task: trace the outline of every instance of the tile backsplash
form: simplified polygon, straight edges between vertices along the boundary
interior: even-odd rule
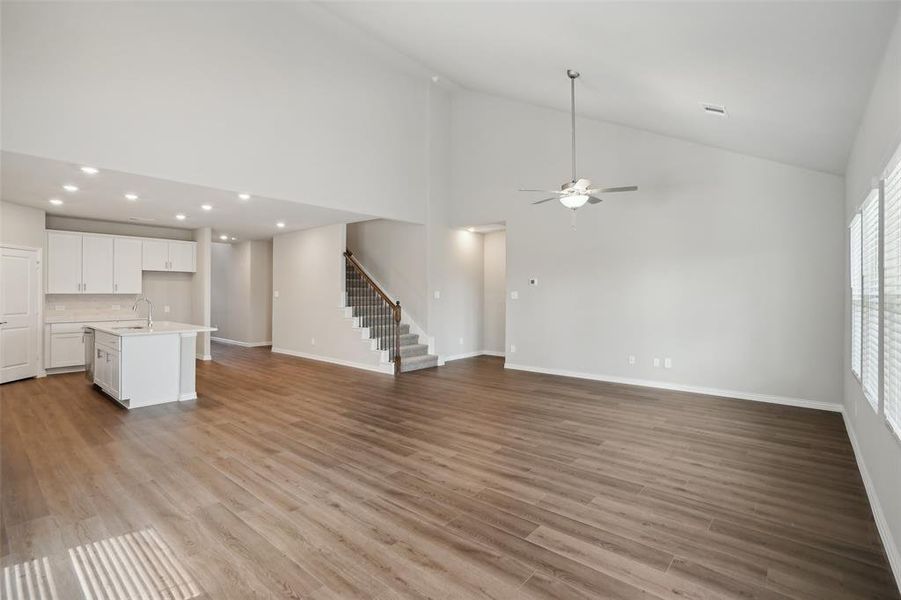
[[[63,317],[76,317],[80,319],[90,320],[91,318],[110,317],[126,319],[142,318],[146,313],[146,308],[140,306],[137,314],[131,310],[137,295],[86,295],[46,294],[45,298],[44,317],[48,319]]]

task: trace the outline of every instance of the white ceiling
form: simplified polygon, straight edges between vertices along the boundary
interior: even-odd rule
[[[212,227],[216,242],[221,234],[236,237],[239,241],[271,238],[274,234],[330,224],[367,220],[371,216],[307,205],[292,201],[253,196],[247,201],[239,199],[237,191],[226,191],[103,169],[102,165],[90,165],[101,169],[95,176],[81,173],[79,165],[3,151],[0,156],[0,193],[3,200],[44,209],[50,214],[175,228],[192,229]],[[65,192],[61,186],[72,183],[80,188],[76,193]],[[139,195],[138,201],[128,201],[124,196],[127,192]],[[48,201],[56,197],[65,203],[55,207]],[[184,222],[176,219],[178,212],[186,215]],[[200,207],[204,204],[212,205],[212,210],[206,211]],[[277,228],[276,222],[285,222],[284,229]]]
[[[368,1],[326,3],[327,8],[463,87],[568,111],[570,94],[564,68],[571,67],[583,72],[576,95],[579,114],[823,171],[843,174],[854,135],[890,32],[896,21],[899,2],[858,1],[840,2],[499,2]],[[706,115],[700,107],[703,102],[726,105],[728,118]]]

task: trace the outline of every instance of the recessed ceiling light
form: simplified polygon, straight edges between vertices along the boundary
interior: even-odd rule
[[[283,222],[279,222],[275,225],[279,228],[283,228],[285,227],[285,223]]]
[[[184,220],[186,219],[186,215],[182,214],[178,214],[175,216],[177,220]]]
[[[208,204],[204,204],[200,206],[203,210],[208,211],[212,210],[213,206]]]
[[[238,239],[235,237],[231,237],[231,241],[235,241]]]
[[[726,116],[727,114],[725,107],[721,105],[717,105],[713,104],[703,103],[702,106],[703,109],[706,113],[719,116]]]
[[[137,194],[131,193],[127,193],[123,196],[128,200],[131,201],[135,201],[139,198]]]
[[[80,189],[76,186],[71,184],[66,184],[62,186],[65,191],[70,192],[76,192]]]
[[[49,203],[53,205],[58,206],[63,204],[63,201],[59,199],[55,198],[49,200]]]
[[[229,236],[225,235],[220,235],[220,240],[228,240]]]
[[[475,232],[475,228],[474,227],[470,227],[466,229],[468,230],[467,231],[471,233]]]
[[[245,201],[250,199],[251,195],[246,193],[242,193],[238,195],[239,199],[243,200]]]
[[[88,166],[83,166],[79,168],[82,172],[88,175],[96,175],[99,171],[97,168]]]

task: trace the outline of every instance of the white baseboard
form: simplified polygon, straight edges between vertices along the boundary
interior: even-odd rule
[[[196,354],[196,358],[197,360],[206,361],[210,361],[212,360],[212,356],[208,354],[198,354],[200,353]]]
[[[867,495],[881,540],[897,585],[901,591],[901,550],[895,542],[871,478],[864,462],[853,427],[843,406],[842,414],[844,422],[852,447],[856,461]]]
[[[272,346],[272,341],[252,342],[245,342],[236,340],[232,340],[227,338],[211,337],[210,340],[214,342],[217,342],[230,345],[234,345],[244,347],[255,347]]]
[[[838,412],[842,411],[842,404],[772,395],[673,383],[629,378],[607,375],[537,367],[506,362],[504,368],[568,377],[668,390],[694,393],[704,395],[748,400],[799,407]]]
[[[484,350],[480,353],[483,355],[498,357],[505,357],[505,352],[501,351],[494,351]]]
[[[375,372],[393,375],[394,371],[393,364],[381,365],[372,365],[363,363],[359,363],[328,357],[300,352],[282,348],[273,347],[271,352],[282,354],[323,362]]]

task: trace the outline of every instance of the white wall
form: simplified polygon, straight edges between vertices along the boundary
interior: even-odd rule
[[[212,258],[211,254],[212,236],[212,230],[208,227],[195,229],[192,236],[196,242],[196,270],[191,279],[192,289],[191,318],[189,322],[197,325],[210,326],[211,322],[211,286]],[[204,360],[211,359],[210,333],[203,332],[197,334],[196,343],[196,350],[197,358]]]
[[[520,187],[554,187],[569,178],[569,115],[476,93],[460,92],[453,99],[453,222],[459,225],[506,221],[507,230],[507,285],[520,299],[507,301],[507,362],[534,368],[576,372],[594,377],[652,381],[662,384],[711,388],[748,395],[767,395],[838,405],[841,399],[842,275],[832,265],[841,264],[844,248],[835,231],[842,226],[843,182],[840,178],[615,125],[579,119],[580,172],[607,186],[639,184],[641,192],[609,196],[604,203],[579,210],[576,230],[571,229],[570,213],[557,204],[530,205],[537,197],[514,191]],[[673,369],[653,368],[654,357],[672,357]],[[627,364],[630,353],[638,357],[636,366]],[[528,286],[529,277],[538,277],[538,287]]]
[[[211,312],[211,325],[219,329],[212,337],[252,344],[264,344],[271,341],[272,305],[272,243],[268,241],[247,241],[233,244],[212,243]]]
[[[273,241],[273,288],[280,296],[273,299],[272,324],[273,351],[322,359],[372,369],[379,369],[378,353],[371,351],[369,341],[361,339],[361,331],[351,327],[351,319],[344,317],[341,309],[344,280],[344,262],[343,253],[346,247],[345,225],[340,224],[277,235]]]
[[[251,2],[13,3],[2,4],[3,87],[2,92],[3,150],[219,188],[237,190],[384,217],[422,222],[425,216],[426,170],[426,99],[430,73],[313,3],[262,3]],[[351,177],[363,187],[334,185]]]
[[[901,441],[895,438],[881,418],[874,413],[863,396],[860,385],[850,370],[850,306],[847,256],[843,254],[843,261],[835,263],[844,265],[845,280],[845,307],[841,321],[845,326],[843,375],[846,419],[859,451],[858,459],[862,462],[885,521],[883,528],[883,539],[887,542],[896,578],[901,586]],[[901,17],[889,44],[848,162],[846,177],[843,229],[847,240],[847,225],[901,142]]]
[[[4,201],[0,203],[0,242],[16,245],[43,248],[45,244],[45,211]]]
[[[381,219],[347,224],[347,245],[357,259],[371,275],[384,287],[385,291],[401,301],[402,311],[409,314],[415,322],[424,327],[427,311],[427,290],[426,286],[427,266],[425,247],[426,232],[423,225]]]
[[[480,352],[482,348],[483,253],[483,236],[467,232],[454,222],[452,214],[451,177],[452,164],[451,95],[443,86],[432,84],[429,93],[429,182],[426,239],[428,295],[428,317],[427,331],[434,340],[435,350],[443,359]],[[435,292],[441,293],[439,299],[434,297]]]
[[[484,234],[483,305],[483,332],[482,349],[487,352],[501,354],[505,353],[506,290],[506,234],[503,230]]]

